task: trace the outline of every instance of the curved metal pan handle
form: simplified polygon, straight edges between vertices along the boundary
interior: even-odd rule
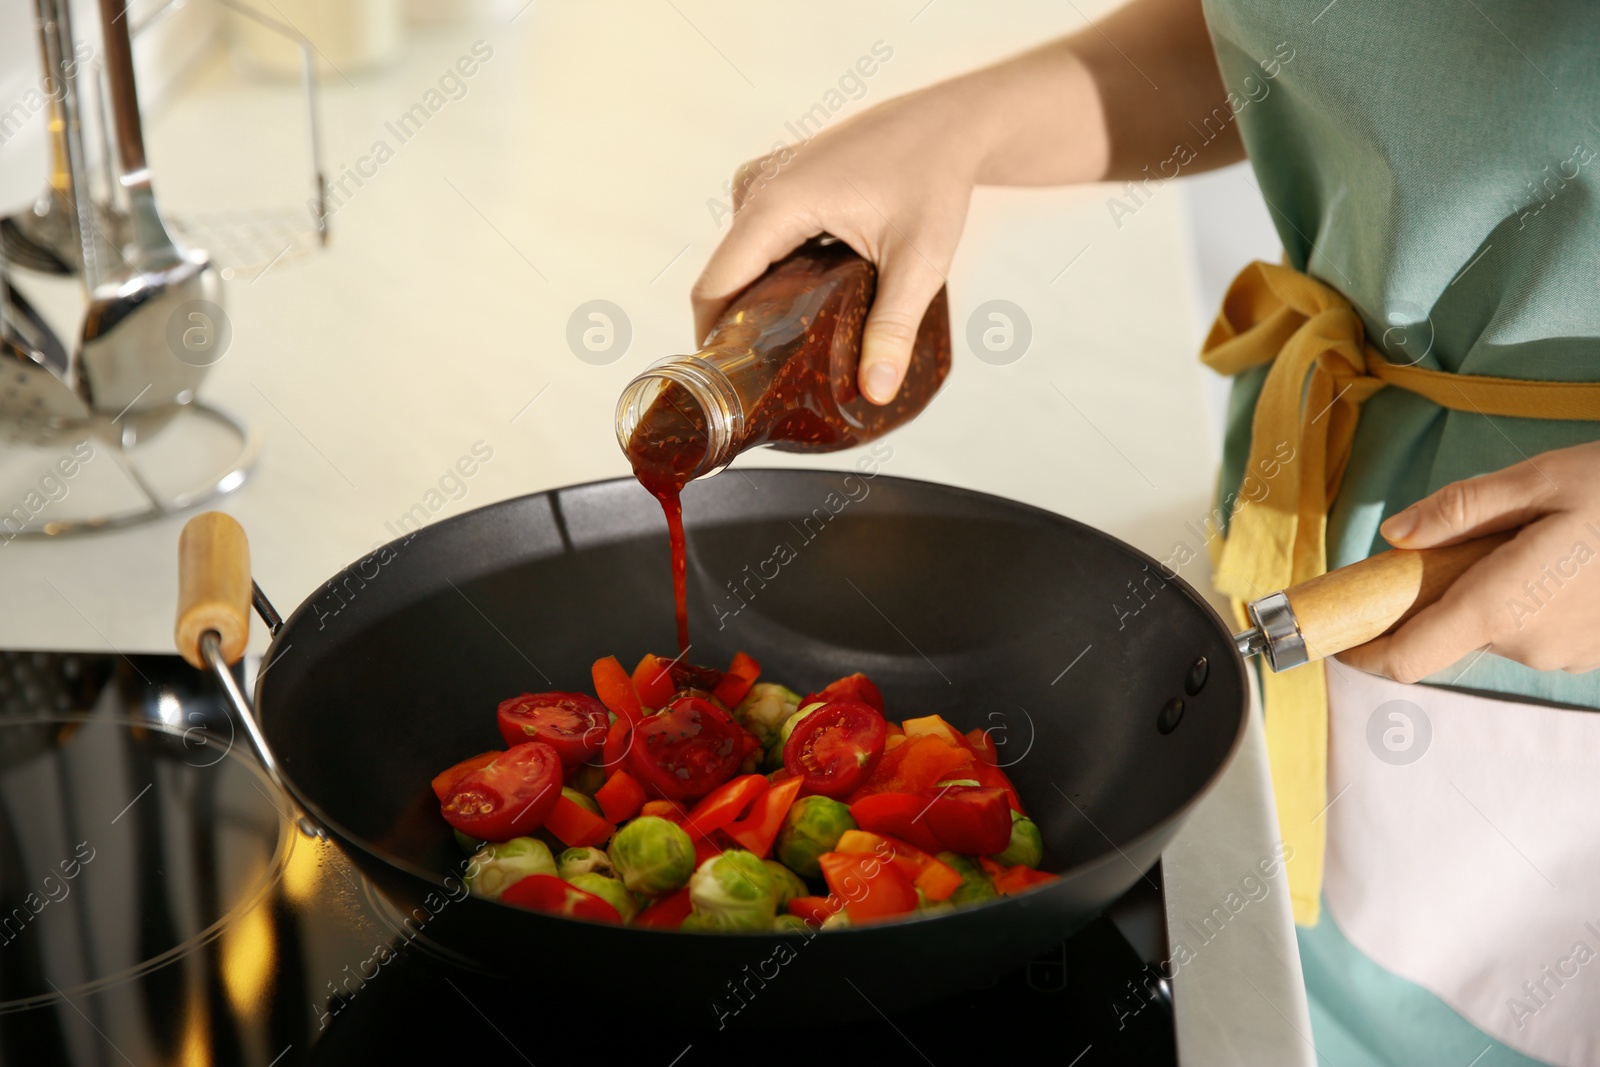
[[[1474,539],[1452,546],[1420,550],[1390,550],[1249,602],[1245,607],[1252,626],[1233,638],[1242,656],[1263,654],[1274,671],[1281,671],[1348,650],[1384,634],[1440,598],[1465,570],[1515,535],[1507,532]]]

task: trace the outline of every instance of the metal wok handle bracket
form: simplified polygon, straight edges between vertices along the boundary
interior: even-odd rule
[[[1334,655],[1381,636],[1438,600],[1463,572],[1514,535],[1504,532],[1445,547],[1419,550],[1393,549],[1247,603],[1246,610],[1252,626],[1234,637],[1237,649],[1245,657],[1262,654],[1275,672]]]
[[[274,635],[282,624],[281,618],[251,577],[248,544],[244,530],[236,520],[222,512],[206,512],[186,522],[179,541],[179,592],[175,639],[178,651],[192,666],[212,672],[233,710],[239,714],[260,763],[274,785],[288,794],[279,768],[252,707],[229,668],[243,656],[249,633],[249,612],[254,605]],[[300,813],[295,820],[303,833],[321,838],[323,832]]]

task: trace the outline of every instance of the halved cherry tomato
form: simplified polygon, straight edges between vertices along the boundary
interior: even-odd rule
[[[851,802],[871,794],[889,792],[912,793],[935,787],[938,782],[953,778],[969,777],[975,760],[971,752],[963,745],[957,745],[935,736],[923,736],[906,740],[887,751],[864,783],[847,799]]]
[[[527,909],[567,917],[620,924],[621,916],[611,904],[598,896],[576,887],[553,875],[536,874],[526,876],[506,888],[499,897],[500,902]]]
[[[782,782],[774,784],[754,800],[746,816],[727,825],[725,829],[729,836],[745,848],[764,859],[769,855],[789,809],[798,795],[803,782],[798,778],[790,778]]]
[[[598,846],[607,841],[616,829],[613,825],[565,796],[561,796],[543,822],[543,827],[568,847]]]
[[[675,823],[682,824],[687,816],[687,810],[675,800],[653,799],[645,802],[638,813],[642,816],[651,816],[663,818]]]
[[[923,818],[928,802],[922,795],[907,793],[881,793],[864,797],[850,806],[851,815],[859,828],[874,833],[899,838],[928,853],[940,852],[945,847],[933,833],[931,827]]]
[[[659,714],[646,718],[634,728],[626,765],[631,775],[650,793],[670,799],[687,800],[703,796],[735,774],[747,755],[759,746],[759,741],[730,718],[729,713],[708,699],[694,695],[679,696]]]
[[[631,677],[636,693],[645,707],[657,710],[670,702],[675,690],[670,671],[670,661],[647,653],[635,668]]]
[[[606,819],[613,824],[618,824],[637,815],[646,799],[645,791],[626,771],[620,770],[613,774],[594,795],[595,801],[599,804]]]
[[[912,879],[913,883],[929,900],[942,901],[952,895],[962,882],[961,875],[953,868],[926,852],[896,838],[861,830],[850,830],[841,835],[835,850],[846,853],[871,853],[890,860]]]
[[[843,900],[836,897],[807,896],[792,897],[788,903],[788,913],[820,926],[826,919],[842,910],[844,906]]]
[[[432,784],[433,791],[442,804],[453,790],[454,785],[467,775],[487,765],[502,754],[502,750],[494,750],[471,757],[452,766],[434,777]]]
[[[760,675],[760,663],[740,650],[734,654],[730,667],[713,691],[712,695],[725,706],[731,709],[743,699]]]
[[[631,742],[633,722],[620,716],[608,729],[602,752],[602,764],[608,778],[622,769]]]
[[[562,765],[556,750],[544,742],[532,741],[514,746],[484,766],[467,774],[455,782],[449,795],[441,804],[441,814],[452,827],[473,838],[490,841],[502,841],[524,835],[539,827],[561,799]]]
[[[918,902],[914,885],[902,870],[875,855],[829,852],[820,856],[818,862],[830,891],[847,901],[846,910],[852,923],[908,913],[916,909]]]
[[[857,672],[829,683],[821,692],[809,694],[801,701],[799,706],[803,707],[811,703],[836,699],[857,701],[868,704],[882,714],[886,708],[881,693],[876,685],[862,673]]]
[[[784,766],[802,779],[808,792],[834,798],[849,794],[868,778],[884,751],[886,724],[882,715],[864,702],[840,699],[831,701],[802,719],[794,728],[784,747]]]
[[[630,677],[615,656],[600,658],[593,663],[591,673],[597,696],[607,709],[620,718],[636,723],[644,717],[643,709]]]
[[[987,856],[982,856],[978,858],[984,871],[988,874],[996,889],[1002,895],[1014,895],[1032,887],[1057,879],[1056,875],[1022,865],[1016,865],[1008,867],[1000,865]]]
[[[1009,845],[1012,821],[1010,805],[1004,789],[985,787],[954,786],[924,793],[926,808],[920,820],[944,848],[966,855],[990,855],[1003,851]]]
[[[684,824],[694,836],[709,837],[713,831],[726,827],[758,797],[768,790],[769,783],[764,775],[751,774],[737,777],[712,790],[687,813]]]
[[[583,763],[602,749],[610,723],[605,707],[597,699],[581,693],[548,692],[522,695],[500,702],[497,712],[499,729],[508,746],[536,740],[550,745],[556,750],[565,766],[574,766]]]
[[[632,925],[636,927],[659,929],[677,929],[692,910],[689,889],[685,887],[652,903],[641,911],[635,918]]]

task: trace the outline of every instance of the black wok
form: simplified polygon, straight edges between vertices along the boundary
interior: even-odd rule
[[[611,989],[621,975],[687,1024],[757,1023],[806,1010],[836,1019],[908,1008],[990,981],[1080,928],[1147,871],[1239,743],[1248,713],[1244,665],[1226,626],[1194,590],[1121,541],[1063,517],[985,494],[884,476],[789,470],[754,470],[695,483],[686,492],[693,661],[721,665],[738,648],[757,656],[767,676],[803,691],[859,669],[879,683],[894,718],[938,712],[960,728],[988,727],[1046,842],[1046,866],[1061,878],[1032,892],[945,914],[814,934],[686,934],[582,924],[464,896],[458,877],[464,861],[428,787],[431,776],[458,759],[501,745],[493,712],[498,700],[524,690],[588,688],[590,663],[608,653],[627,661],[674,644],[667,547],[659,505],[628,478],[556,490],[498,503],[421,529],[345,569],[297,609],[273,639],[256,683],[256,714],[287,789],[408,919],[406,934],[497,974],[566,989]]]

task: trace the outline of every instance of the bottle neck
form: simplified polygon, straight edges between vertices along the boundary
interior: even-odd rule
[[[705,351],[696,354],[674,356],[658,361],[630,381],[619,398],[615,414],[617,439],[622,449],[637,466],[639,453],[635,446],[642,429],[647,436],[655,427],[649,424],[666,419],[675,422],[679,431],[688,430],[690,436],[704,436],[704,454],[686,474],[686,480],[717,473],[729,464],[742,446],[746,416],[744,405],[727,374],[712,362],[717,353]]]

